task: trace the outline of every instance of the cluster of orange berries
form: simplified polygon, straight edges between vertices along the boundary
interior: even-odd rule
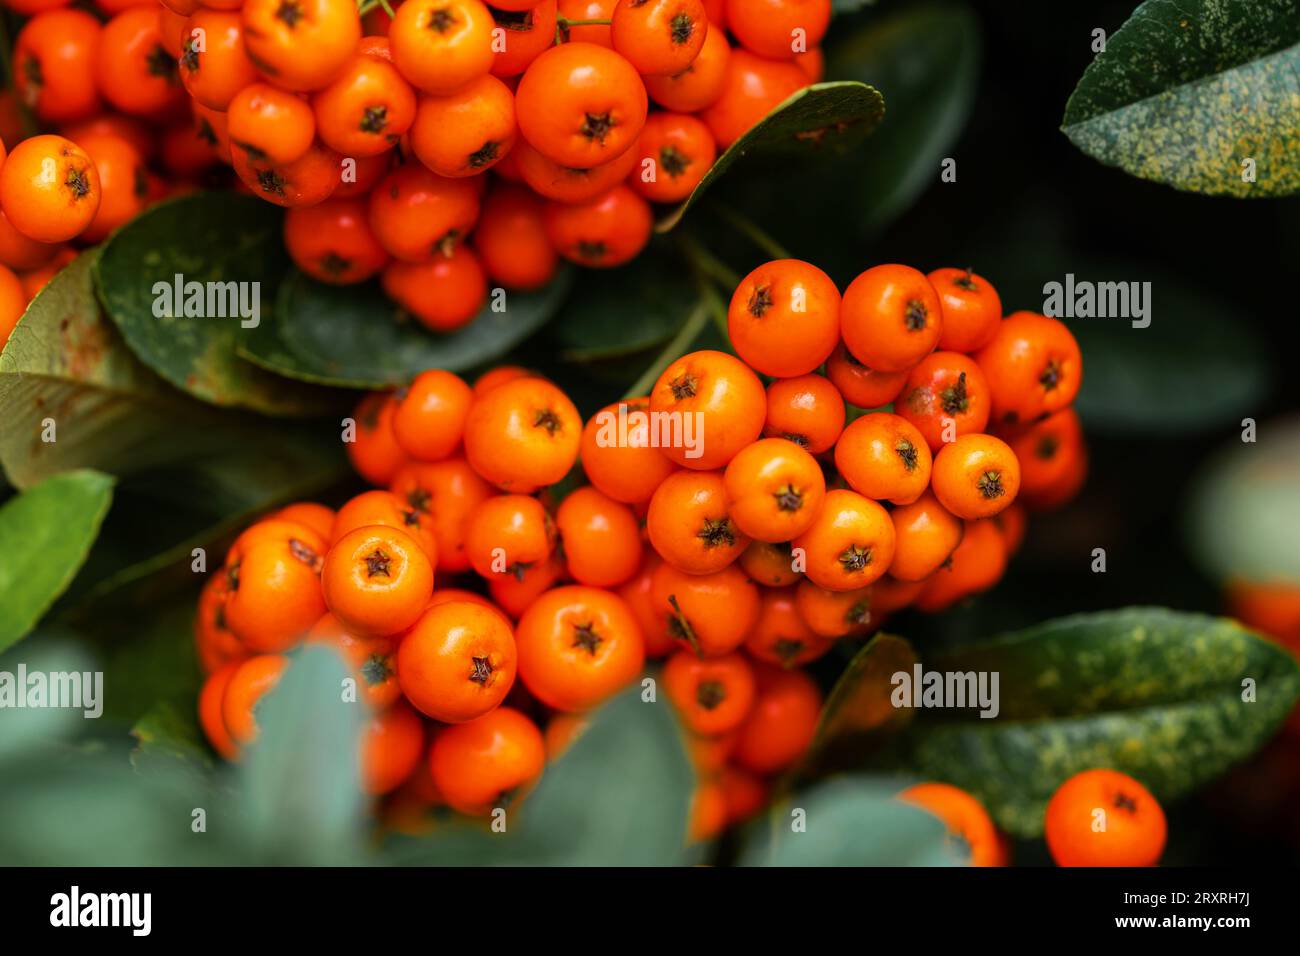
[[[812,740],[823,700],[817,684],[797,666],[822,657],[839,638],[865,635],[905,605],[933,611],[995,583],[1024,527],[1016,496],[1053,504],[1078,483],[1048,465],[1035,472],[1039,443],[1056,433],[1081,380],[1078,347],[1060,322],[1022,312],[1004,318],[993,286],[969,271],[876,266],[855,279],[843,296],[821,270],[795,259],[763,264],[742,281],[731,302],[728,326],[737,356],[713,350],[686,354],[662,371],[649,396],[612,404],[586,421],[557,385],[520,367],[497,367],[471,385],[446,370],[426,370],[404,389],[367,395],[350,421],[347,450],[358,473],[374,486],[334,512],[318,504],[296,504],[243,532],[204,591],[197,640],[208,679],[200,704],[203,725],[215,747],[230,756],[256,732],[251,706],[287,666],[284,653],[305,638],[341,646],[376,713],[365,746],[366,785],[377,794],[398,789],[474,814],[488,811],[501,794],[526,786],[583,725],[583,714],[641,675],[646,659],[665,658],[660,684],[688,730],[701,781],[695,804],[694,834],[706,837],[762,807],[768,778],[796,764]],[[893,399],[895,412],[871,411],[846,426],[846,402],[874,406]],[[588,483],[560,495],[579,460]],[[991,418],[1008,431],[1011,445],[983,431]]]
[[[683,200],[702,179],[717,154],[782,101],[821,75],[820,41],[830,21],[830,0],[430,0],[404,0],[379,8],[349,0],[162,0],[95,0],[107,22],[65,0],[4,0],[29,19],[16,39],[14,90],[41,123],[60,126],[62,135],[34,136],[17,145],[0,191],[7,219],[0,227],[0,260],[8,270],[45,266],[59,242],[97,241],[169,190],[146,170],[156,157],[172,177],[187,182],[218,161],[232,167],[242,189],[289,209],[283,230],[286,247],[300,269],[324,283],[351,284],[379,276],[390,299],[435,331],[451,331],[469,322],[486,302],[491,281],[511,290],[535,290],[552,278],[561,257],[589,267],[613,267],[634,258],[651,236],[653,204]],[[17,283],[0,271],[0,302],[7,316]],[[12,143],[21,127],[0,134]]]

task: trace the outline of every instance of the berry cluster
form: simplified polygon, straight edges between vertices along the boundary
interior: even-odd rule
[[[366,747],[367,786],[378,794],[409,784],[465,813],[483,813],[502,792],[525,786],[582,725],[582,714],[640,676],[646,659],[665,659],[659,685],[687,727],[702,780],[695,802],[695,835],[705,837],[762,806],[767,778],[795,764],[812,739],[823,701],[818,685],[799,667],[826,654],[838,639],[865,636],[904,606],[936,611],[996,583],[1024,528],[1023,508],[1056,505],[1077,490],[1084,466],[1083,445],[1070,405],[1082,376],[1078,347],[1061,322],[1022,311],[1005,317],[993,286],[968,270],[876,266],[857,277],[844,293],[816,266],[790,259],[765,263],[743,279],[730,302],[728,326],[735,353],[695,351],[667,365],[648,396],[611,404],[586,421],[553,382],[517,367],[497,367],[471,386],[445,370],[424,371],[407,388],[364,398],[347,448],[357,471],[373,486],[334,513],[320,505],[297,504],[245,531],[207,586],[199,614],[198,643],[209,680],[200,703],[204,726],[217,749],[232,755],[256,730],[250,706],[286,665],[284,653],[304,637],[342,646],[377,713]],[[431,720],[431,757],[422,763],[424,725],[416,712]],[[579,461],[587,483],[563,494]]]
[[[634,258],[651,236],[654,203],[673,203],[688,196],[723,149],[791,94],[819,78],[819,43],[830,21],[831,0],[412,0],[357,4],[356,0],[205,0],[96,0],[107,22],[62,0],[5,0],[15,11],[32,15],[17,37],[13,60],[15,91],[39,121],[61,130],[18,142],[0,180],[0,341],[29,298],[11,272],[46,266],[62,242],[96,242],[158,198],[212,177],[214,163],[233,168],[239,188],[287,208],[284,242],[297,267],[320,281],[349,285],[379,276],[389,298],[434,331],[451,331],[469,322],[487,301],[490,281],[511,290],[537,289],[552,277],[561,258],[589,267],[613,267]],[[22,128],[7,123],[0,138],[16,143]]]

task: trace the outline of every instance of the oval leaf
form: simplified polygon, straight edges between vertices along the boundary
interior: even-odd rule
[[[193,453],[201,448],[200,428],[184,428],[185,405],[187,400],[135,359],[112,324],[103,320],[94,291],[92,273],[98,250],[88,250],[59,272],[33,299],[0,355],[0,405],[6,412],[0,419],[0,463],[12,483],[24,488],[50,475],[75,467],[92,467],[118,475],[145,468],[161,459]],[[49,417],[55,418],[57,441],[41,440]]]
[[[1291,195],[1300,191],[1300,97],[1296,96],[1296,76],[1300,69],[1300,2],[1286,0],[1146,0],[1107,41],[1105,49],[1088,67],[1066,106],[1062,129],[1079,149],[1103,163],[1118,167],[1132,175],[1198,193],[1244,197]]]
[[[278,685],[257,708],[261,734],[244,757],[243,813],[250,848],[278,862],[354,862],[362,832],[363,799],[357,753],[365,704],[342,701],[342,687],[350,672],[338,654],[327,647],[309,647],[295,656]]]
[[[0,509],[0,650],[4,650],[26,635],[70,583],[88,555],[112,499],[112,477],[84,469],[54,476],[8,500]]]
[[[866,232],[881,227],[911,205],[927,187],[936,182],[942,158],[952,155],[952,148],[965,125],[974,100],[981,54],[980,20],[965,6],[942,3],[908,6],[880,20],[873,19],[860,30],[828,50],[827,75],[868,82],[888,92],[889,108],[885,121],[836,176],[832,195],[852,196],[855,227]]]
[[[103,304],[136,356],[174,386],[210,404],[241,407],[278,415],[313,413],[333,406],[334,397],[270,374],[239,357],[235,351],[246,330],[242,323],[269,322],[276,289],[288,263],[280,233],[282,214],[278,208],[255,198],[213,193],[181,197],[148,210],[115,233],[104,246],[94,272]],[[175,291],[177,280],[203,284],[203,316],[185,316],[185,285],[178,303]]]
[[[1300,695],[1300,666],[1286,651],[1227,620],[1152,607],[1073,616],[939,654],[925,661],[926,671],[998,674],[1001,712],[993,719],[981,719],[977,710],[920,710],[911,728],[891,747],[886,762],[923,777],[950,782],[977,795],[1001,827],[1018,836],[1032,837],[1042,833],[1045,804],[1062,781],[1087,768],[1112,767],[1137,778],[1162,802],[1181,797],[1214,778],[1267,742]],[[1244,702],[1243,681],[1253,681],[1255,700]]]
[[[623,692],[598,710],[588,726],[555,763],[548,767],[536,789],[522,802],[519,824],[529,860],[547,865],[630,866],[672,865],[683,860],[694,777],[676,719],[669,704],[643,702],[638,688]]]
[[[752,826],[740,863],[746,866],[800,867],[825,866],[948,866],[965,864],[968,854],[947,834],[945,826],[934,815],[894,798],[901,788],[888,781],[852,775],[828,782],[772,806],[769,824]],[[794,810],[802,811],[806,829],[796,833],[791,823]]]
[[[318,383],[368,389],[391,387],[409,382],[416,374],[432,367],[461,372],[499,357],[540,327],[557,312],[573,280],[573,270],[565,267],[542,291],[505,293],[505,311],[493,311],[490,301],[467,327],[446,335],[435,335],[401,312],[373,283],[341,288],[318,283],[297,272],[287,277],[277,304],[276,329],[264,329],[244,342],[243,352],[254,361],[285,376]]]
[[[689,208],[741,157],[755,153],[771,155],[816,153],[823,154],[847,150],[871,133],[884,117],[885,109],[884,97],[875,89],[863,83],[838,81],[815,84],[798,91],[776,107],[719,157],[687,199],[665,216],[656,226],[657,232],[666,232],[675,227]]]
[[[653,244],[630,264],[616,269],[596,270],[586,276],[547,331],[560,358],[572,362],[589,362],[635,354],[668,340],[687,318],[698,296],[697,285],[688,279],[686,267],[680,256],[660,242]]]

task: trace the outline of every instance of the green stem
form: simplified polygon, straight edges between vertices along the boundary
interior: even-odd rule
[[[611,25],[612,20],[608,19],[599,19],[571,20],[560,15],[557,19],[557,23],[560,28],[566,30],[571,27],[581,26]]]
[[[731,207],[715,200],[711,203],[719,215],[756,246],[775,259],[787,259],[791,257],[788,251],[750,219]]]
[[[654,384],[672,362],[681,356],[700,333],[709,317],[709,309],[705,300],[698,303],[678,331],[655,360],[632,386],[624,396],[624,400],[648,395]]]
[[[678,241],[688,261],[701,275],[715,281],[724,287],[729,293],[740,284],[741,277],[725,263],[715,256],[691,235],[678,233]]]

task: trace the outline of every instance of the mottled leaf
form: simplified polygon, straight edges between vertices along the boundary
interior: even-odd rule
[[[1245,758],[1268,740],[1300,695],[1300,666],[1287,652],[1230,621],[1156,608],[1129,609],[1068,617],[994,639],[937,654],[924,660],[926,671],[998,674],[1000,713],[992,719],[980,718],[977,709],[920,710],[910,729],[891,745],[881,763],[926,778],[950,782],[979,796],[999,825],[1014,835],[1029,837],[1041,834],[1045,803],[1064,780],[1089,767],[1111,767],[1134,776],[1164,802],[1186,795]],[[1249,681],[1256,699],[1243,701]]]
[[[1281,196],[1300,192],[1300,4],[1295,0],[1147,0],[1107,39],[1105,50],[1089,65],[1067,105],[1062,128],[1078,148],[1105,164],[1116,166],[1133,175],[1194,192],[1241,197]],[[1244,175],[1247,160],[1254,162],[1253,179]]]

